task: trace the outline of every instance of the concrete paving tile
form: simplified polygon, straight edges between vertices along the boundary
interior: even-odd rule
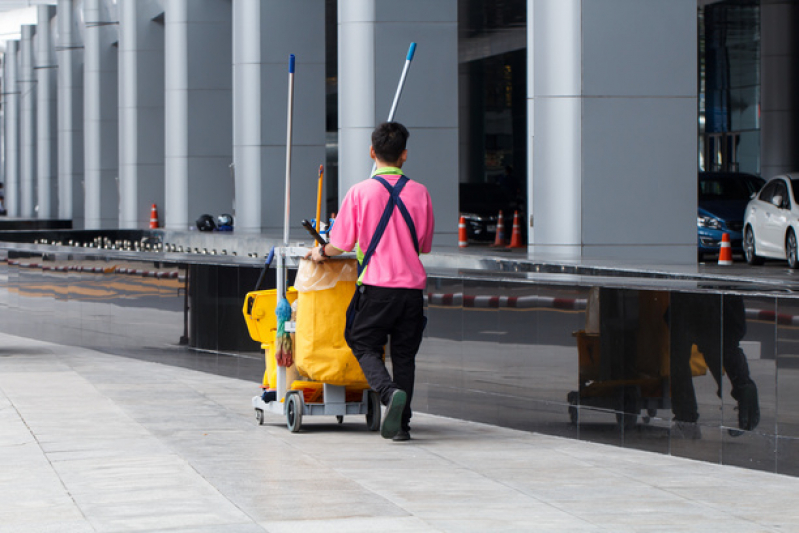
[[[230,523],[207,526],[195,526],[187,528],[182,528],[158,529],[148,530],[148,533],[217,533],[221,532],[228,533],[263,533],[267,530],[263,527],[253,523],[250,522],[246,523]]]
[[[606,529],[593,525],[584,523],[578,519],[565,519],[561,521],[552,522],[533,520],[529,521],[517,520],[510,517],[504,520],[458,519],[432,519],[428,521],[431,527],[436,531],[458,533],[483,533],[487,531],[516,532],[576,533],[609,533]]]
[[[57,520],[49,521],[38,519],[34,521],[17,524],[4,521],[2,515],[0,515],[0,533],[95,533],[96,530],[85,520],[77,520],[73,521],[65,520]]]
[[[76,523],[86,518],[72,501],[59,501],[53,500],[47,501],[31,502],[30,504],[18,503],[11,509],[0,509],[0,526],[7,528],[16,527],[18,531],[26,531],[29,525],[63,522]]]
[[[271,533],[306,533],[314,531],[323,531],[327,533],[372,533],[376,531],[391,533],[412,532],[441,531],[426,522],[416,517],[406,516],[393,516],[389,517],[379,517],[353,518],[347,517],[335,519],[292,521],[268,521],[262,523],[263,527]]]
[[[359,517],[401,517],[411,515],[407,511],[377,495],[367,491],[328,491],[317,486],[310,488],[309,498],[303,499],[294,494],[277,493],[252,505],[242,505],[242,509],[257,522],[323,520]]]
[[[0,501],[8,504],[0,514],[0,530],[26,523],[18,531],[110,531],[304,531],[612,531],[616,533],[662,531],[790,531],[799,521],[793,500],[799,489],[799,479],[638,451],[418,414],[412,420],[414,441],[396,445],[364,429],[362,417],[349,417],[339,426],[332,417],[309,417],[300,434],[289,433],[283,416],[268,415],[265,427],[256,425],[249,401],[257,391],[257,383],[60,346],[0,334],[0,338],[42,353],[0,357]],[[54,502],[77,515],[55,516],[46,512]],[[11,502],[19,502],[38,512],[12,514]],[[751,495],[746,501],[732,499],[736,491]]]

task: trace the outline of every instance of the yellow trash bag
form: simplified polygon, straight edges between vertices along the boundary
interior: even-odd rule
[[[295,340],[295,363],[300,374],[312,380],[334,385],[361,386],[369,388],[359,364],[346,343],[344,336],[347,308],[354,293],[357,279],[357,267],[355,259],[331,260],[318,264],[304,259],[300,262],[294,286],[299,290]]]

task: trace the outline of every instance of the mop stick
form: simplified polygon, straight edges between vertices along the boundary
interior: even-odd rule
[[[291,165],[292,141],[293,116],[294,100],[294,82],[295,56],[291,54],[289,60],[288,91],[288,104],[286,154],[285,198],[284,223],[284,228],[283,243],[287,248],[289,244],[289,225],[290,203],[290,187]]]
[[[285,200],[284,211],[284,222],[283,243],[284,247],[288,247],[289,243],[290,197],[291,156],[292,150],[292,137],[293,119],[294,97],[294,82],[295,56],[290,53],[289,62],[288,89],[287,131],[286,150]],[[282,276],[283,284],[278,288],[285,297],[286,291],[286,277]]]
[[[411,64],[415,51],[416,43],[412,42],[409,48],[404,66],[394,98],[388,117],[388,122],[392,122],[404,86],[405,80]]]
[[[405,82],[415,51],[416,43],[412,42],[409,48],[401,75],[390,111],[388,117],[387,122],[392,122],[396,111]],[[372,173],[374,173],[376,169],[376,163],[373,163]]]
[[[321,218],[321,208],[323,189],[323,165],[319,165],[318,184],[318,194],[317,198],[316,221],[316,230],[321,233],[322,229]],[[317,245],[322,245],[324,242],[317,241]]]

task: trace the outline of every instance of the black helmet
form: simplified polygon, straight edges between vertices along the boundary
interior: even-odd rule
[[[212,216],[207,214],[202,214],[196,221],[196,226],[199,231],[212,231],[216,229],[216,225]]]
[[[232,215],[224,213],[218,216],[216,220],[217,227],[219,231],[231,231],[233,228],[233,223],[234,223]]]

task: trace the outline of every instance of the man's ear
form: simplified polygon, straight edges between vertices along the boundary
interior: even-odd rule
[[[399,161],[402,165],[403,164],[406,162],[408,154],[408,150],[406,149],[404,149],[401,154]]]
[[[371,159],[376,160],[376,154],[373,146],[371,144],[370,147],[370,155]]]

